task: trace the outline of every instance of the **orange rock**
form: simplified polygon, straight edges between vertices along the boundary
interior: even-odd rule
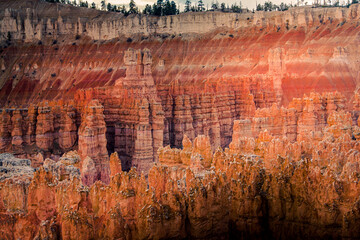
[[[211,165],[212,158],[212,154],[210,142],[209,137],[203,135],[199,135],[201,136],[196,137],[193,144],[192,155],[193,156],[194,155],[198,156],[195,158],[198,160],[200,158],[201,165],[205,168],[209,168]]]
[[[10,136],[11,119],[9,115],[6,111],[3,110],[0,116],[1,117],[0,126],[0,149],[3,150],[5,149],[10,142],[11,140],[10,141],[11,134]]]
[[[49,150],[53,148],[54,134],[54,119],[52,111],[51,113],[51,108],[48,104],[47,101],[44,105],[38,108],[38,112],[36,130],[36,145],[41,149],[46,150],[44,151]]]
[[[22,135],[23,137],[23,118],[21,113],[19,110],[15,110],[11,119],[12,125],[13,128],[11,133],[12,139],[12,144],[18,146],[22,144],[23,142]]]
[[[106,147],[106,137],[105,135],[106,129],[103,112],[103,107],[97,100],[93,100],[85,107],[82,116],[82,122],[79,129],[79,153],[82,159],[84,159],[87,157],[91,158],[94,162],[96,171],[96,176],[95,180],[101,180],[107,183],[109,182],[110,169],[109,168],[109,158],[108,153]]]
[[[117,174],[122,172],[122,168],[121,161],[116,151],[110,155],[110,177],[111,177]]]
[[[61,109],[61,113],[59,131],[59,138],[58,140],[60,148],[64,149],[65,150],[71,149],[74,145],[76,140],[77,140],[77,134],[76,129],[77,131],[76,122],[76,113],[75,108],[71,105],[67,105]]]

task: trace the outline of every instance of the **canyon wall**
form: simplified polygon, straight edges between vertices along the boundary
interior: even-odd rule
[[[8,158],[6,166],[10,173],[0,182],[0,202],[1,224],[0,235],[2,239],[16,239],[20,236],[25,239],[39,238],[56,239],[92,239],[96,238],[153,239],[185,238],[200,239],[220,239],[237,238],[241,239],[284,238],[298,239],[311,238],[357,238],[360,233],[358,228],[359,222],[359,147],[358,143],[360,128],[357,124],[353,124],[351,114],[342,110],[332,110],[327,118],[327,126],[322,129],[320,137],[315,134],[316,130],[310,130],[307,141],[299,140],[292,143],[285,135],[280,138],[275,137],[267,130],[260,132],[257,138],[244,136],[239,121],[235,122],[233,138],[229,148],[212,150],[209,137],[202,135],[195,138],[193,142],[185,135],[183,141],[184,149],[159,148],[159,163],[150,169],[147,180],[134,169],[124,173],[118,168],[122,166],[116,152],[111,156],[110,165],[111,179],[108,185],[102,182],[96,182],[88,187],[81,184],[80,175],[76,167],[79,163],[80,156],[73,152],[66,154],[56,163],[46,158],[44,165],[34,173],[26,173],[29,164],[24,159],[23,175],[16,174],[19,168],[18,159]]]
[[[34,0],[28,1],[1,1],[0,20],[2,38],[0,56],[0,104],[2,108],[0,131],[1,152],[12,151],[17,155],[35,160],[41,155],[56,160],[66,151],[79,149],[80,127],[83,121],[82,116],[87,104],[96,98],[103,107],[106,139],[98,146],[102,149],[106,140],[106,153],[118,152],[124,171],[136,166],[138,170],[147,172],[153,163],[158,161],[157,149],[162,146],[181,147],[185,135],[192,141],[199,135],[209,136],[212,149],[228,147],[232,139],[234,120],[241,120],[241,127],[247,129],[246,136],[255,137],[264,129],[268,129],[276,137],[285,136],[294,141],[306,137],[309,131],[325,127],[329,111],[336,109],[352,110],[356,95],[359,78],[359,4],[354,4],[347,8],[320,8],[302,7],[283,12],[261,12],[240,14],[215,12],[191,13],[162,17],[135,15],[125,17],[119,13],[111,13]],[[355,123],[359,111],[352,111],[352,118]],[[310,96],[308,100],[298,100],[305,95]],[[290,109],[281,109],[290,103]],[[9,31],[12,39],[6,39]]]
[[[300,7],[283,12],[229,13],[213,12],[191,13],[161,17],[112,13],[35,0],[23,1],[0,1],[0,196],[0,239],[226,239],[231,238],[250,239],[359,238],[359,181],[360,96],[358,89],[360,66],[359,62],[360,42],[360,4],[354,4],[347,8],[322,8]]]
[[[109,40],[120,37],[130,37],[135,35],[148,36],[154,34],[181,34],[196,33],[201,34],[209,32],[219,28],[228,28],[236,30],[243,28],[250,28],[255,26],[264,27],[278,27],[286,25],[288,27],[306,27],[314,25],[330,19],[337,21],[346,21],[355,19],[359,19],[360,10],[358,5],[353,5],[348,8],[315,8],[308,7],[294,8],[284,12],[267,12],[245,13],[241,14],[237,13],[205,12],[183,14],[171,16],[165,16],[160,18],[153,16],[141,15],[131,15],[127,17],[119,13],[103,12],[93,9],[77,8],[69,5],[45,3],[38,0],[25,1],[19,0],[13,1],[4,1],[0,14],[2,19],[0,31],[1,41],[12,39],[27,42],[31,42],[43,40],[49,37],[56,39],[62,36],[73,37],[84,34],[94,40]],[[275,50],[274,55],[281,54],[281,51]]]

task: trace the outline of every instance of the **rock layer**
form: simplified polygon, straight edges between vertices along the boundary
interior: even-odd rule
[[[290,239],[319,238],[359,238],[359,181],[360,97],[357,91],[359,76],[359,4],[354,4],[347,8],[294,8],[284,12],[262,12],[239,14],[214,12],[190,13],[167,17],[129,16],[38,1],[5,1],[0,2],[0,71],[0,151],[15,153],[0,155],[0,239],[174,239],[283,238]]]
[[[65,178],[61,174],[46,161],[46,171],[42,168],[35,173],[30,183],[22,181],[14,181],[11,176],[0,182],[0,208],[2,219],[1,238],[14,239],[21,234],[25,237],[40,235],[52,239],[56,236],[64,239],[123,238],[143,239],[156,238],[162,239],[190,237],[194,239],[223,238],[235,237],[240,238],[261,238],[266,236],[273,238],[359,238],[358,223],[358,208],[359,194],[357,182],[359,156],[357,139],[350,137],[358,132],[360,128],[352,123],[351,114],[343,111],[332,111],[329,116],[321,138],[314,138],[311,143],[307,141],[297,141],[293,143],[285,137],[276,138],[267,131],[260,133],[258,138],[239,136],[235,128],[232,143],[224,150],[218,147],[212,155],[209,137],[202,136],[195,138],[194,143],[184,136],[183,149],[160,148],[159,153],[160,164],[152,167],[149,172],[147,180],[133,169],[128,172],[119,171],[117,164],[121,163],[115,153],[111,158],[112,176],[109,185],[98,182],[89,187],[84,187],[79,180],[79,175],[69,173],[73,178]],[[73,152],[61,157],[61,164],[77,164],[80,157]],[[85,173],[90,173],[91,167],[86,167]],[[10,194],[17,197],[8,201]]]

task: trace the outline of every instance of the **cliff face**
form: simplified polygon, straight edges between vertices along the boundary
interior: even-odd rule
[[[359,144],[354,136],[358,136],[360,127],[353,125],[350,113],[333,110],[327,119],[328,126],[321,131],[324,135],[305,141],[297,141],[293,143],[286,137],[276,138],[267,131],[261,132],[257,138],[245,137],[238,134],[238,122],[234,126],[233,142],[224,150],[219,148],[212,154],[210,138],[202,135],[195,138],[194,143],[184,136],[183,149],[159,148],[159,164],[150,169],[147,180],[134,169],[124,173],[118,168],[122,166],[116,153],[110,157],[111,177],[109,185],[99,182],[85,188],[79,180],[79,172],[75,170],[80,158],[76,153],[69,153],[60,158],[59,162],[55,164],[48,159],[42,168],[33,175],[8,175],[0,183],[0,210],[2,218],[0,236],[6,239],[15,239],[20,235],[26,239],[38,236],[50,239],[87,239],[100,238],[161,239],[190,237],[195,239],[222,238],[234,237],[241,238],[261,238],[265,236],[275,238],[358,238],[359,210],[358,172],[359,168]],[[8,169],[15,169],[16,159],[8,157],[7,164]],[[81,164],[87,164],[87,170],[91,170],[91,162],[96,162],[89,159]],[[87,173],[92,171],[81,171]]]
[[[77,89],[85,89],[91,87],[113,86],[118,79],[125,76],[125,55],[129,47],[136,50],[148,48],[152,55],[152,62],[147,63],[164,105],[167,95],[172,95],[173,102],[178,94],[195,92],[220,91],[219,97],[223,95],[235,95],[232,90],[236,91],[241,99],[247,99],[247,88],[253,96],[257,107],[265,107],[274,102],[288,103],[294,97],[301,97],[304,93],[330,91],[338,90],[350,97],[356,87],[359,76],[359,66],[357,58],[359,51],[358,37],[359,5],[355,4],[348,8],[296,8],[283,12],[258,12],[254,14],[208,13],[191,13],[165,17],[131,16],[125,18],[120,14],[110,13],[58,4],[52,4],[40,1],[2,1],[0,14],[2,45],[1,60],[0,93],[2,105],[16,102],[20,105],[28,100],[32,102],[57,98],[72,98]],[[22,44],[28,39],[26,31],[36,35],[37,41],[30,40],[29,44]],[[60,18],[70,30],[62,32],[63,27],[58,22]],[[14,35],[8,45],[5,39],[9,33]],[[223,80],[234,83],[227,89]],[[102,35],[96,38],[92,37],[92,31]],[[42,32],[33,29],[44,28]],[[237,84],[242,85],[240,89],[236,88]],[[28,23],[33,26],[27,30]],[[78,19],[73,16],[83,16]]]
[[[305,94],[339,91],[348,101],[344,102],[345,108],[350,107],[357,87],[360,71],[358,61],[359,48],[358,39],[359,5],[354,4],[349,8],[297,8],[284,12],[258,12],[254,14],[194,13],[163,17],[130,16],[126,18],[119,14],[34,1],[3,1],[0,13],[2,36],[7,35],[11,21],[16,23],[14,29],[25,29],[30,21],[32,29],[45,28],[37,33],[41,42],[30,40],[26,43],[14,36],[7,44],[4,40],[1,51],[0,104],[12,118],[12,108],[20,109],[23,119],[17,118],[13,120],[26,122],[24,142],[38,141],[42,150],[51,150],[52,137],[56,142],[57,134],[51,136],[52,126],[46,125],[51,119],[42,119],[47,110],[38,107],[42,101],[64,100],[65,104],[75,98],[81,101],[97,98],[104,107],[108,153],[116,151],[123,156],[123,167],[129,170],[136,146],[146,146],[136,155],[148,160],[136,162],[138,166],[156,156],[156,149],[163,144],[180,147],[184,133],[192,140],[199,134],[209,135],[212,146],[227,147],[231,141],[233,121],[266,114],[257,109],[272,107],[274,103],[285,106],[295,98],[301,98]],[[68,109],[50,113],[61,129],[58,142],[61,148],[69,150],[76,144],[75,133],[80,124],[81,112]],[[9,141],[5,115],[1,141]],[[29,103],[33,103],[35,108],[28,116],[21,109],[29,108]],[[147,141],[135,143],[137,133],[146,136]],[[36,129],[34,123],[39,120],[49,129]],[[296,136],[294,127],[288,126],[287,135],[292,135],[292,141]],[[92,36],[92,32],[102,33],[97,39]],[[283,113],[291,122],[292,113]],[[71,30],[65,31],[59,19]],[[144,130],[134,129],[140,123]],[[23,37],[22,30],[15,31]],[[20,144],[21,139],[16,138],[16,144]],[[149,169],[146,164],[140,168]],[[78,20],[75,15],[83,16]],[[15,130],[12,134],[21,134]],[[325,126],[320,122],[318,127]]]
[[[0,239],[160,239],[295,238],[359,238],[359,193],[358,189],[360,124],[359,65],[359,4],[354,4],[347,8],[296,8],[283,12],[262,12],[239,14],[214,12],[185,14],[163,17],[132,15],[125,17],[117,13],[109,13],[34,0],[26,1],[0,1],[0,152],[13,152],[0,155]]]
[[[108,153],[106,147],[106,129],[103,112],[103,106],[96,100],[92,100],[89,104],[85,106],[80,127],[78,132],[79,136],[79,153],[84,161],[82,164],[82,168],[87,171],[92,171],[87,168],[95,168],[97,174],[96,174],[93,182],[89,182],[91,185],[97,178],[107,183],[109,182],[109,158]],[[89,157],[90,159],[84,159]]]
[[[120,37],[130,37],[135,35],[148,36],[152,34],[177,34],[198,33],[203,34],[214,30],[217,28],[230,28],[235,30],[243,28],[250,28],[255,26],[264,27],[273,27],[284,26],[291,27],[295,26],[300,27],[308,27],[330,19],[337,21],[342,21],[359,19],[360,14],[359,5],[354,5],[349,8],[314,9],[306,7],[295,9],[280,13],[266,12],[261,12],[242,14],[231,13],[225,14],[219,12],[205,13],[191,13],[172,16],[167,16],[159,18],[153,16],[139,15],[126,17],[122,14],[116,13],[107,13],[92,9],[81,9],[67,5],[59,4],[44,3],[38,0],[24,1],[16,0],[14,1],[3,1],[2,6],[1,15],[2,19],[1,26],[1,36],[0,40],[8,40],[8,33],[10,33],[12,39],[28,42],[35,42],[46,39],[50,34],[52,38],[56,39],[65,36],[74,36],[83,34],[94,40],[109,40]],[[273,64],[279,65],[275,58],[282,55],[281,49],[276,49],[270,53],[275,57]]]

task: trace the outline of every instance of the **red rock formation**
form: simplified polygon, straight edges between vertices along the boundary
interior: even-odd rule
[[[124,170],[129,170],[132,166],[136,166],[138,170],[148,172],[154,162],[158,161],[157,151],[159,147],[163,146],[163,129],[164,123],[162,107],[159,100],[151,73],[150,65],[152,61],[150,52],[146,49],[140,50],[128,49],[124,58],[126,69],[126,76],[118,78],[114,87],[89,89],[85,91],[78,91],[76,97],[79,102],[87,102],[93,99],[97,99],[104,105],[105,119],[107,130],[106,134],[108,143],[107,146],[109,152],[117,151],[122,161],[122,166]]]
[[[160,109],[160,102],[165,116],[164,126],[159,128],[162,114],[157,115],[158,126],[153,126],[155,133],[153,152],[155,161],[157,148],[163,145],[181,147],[182,135],[187,134],[192,141],[198,135],[209,135],[212,144],[217,145],[220,131],[220,145],[225,148],[231,143],[232,123],[235,119],[243,119],[254,116],[255,108],[271,107],[274,103],[286,105],[295,97],[300,97],[313,91],[328,92],[337,90],[350,99],[356,88],[356,79],[358,75],[356,31],[358,7],[354,4],[348,9],[309,8],[295,9],[285,12],[260,12],[253,14],[193,13],[185,16],[165,17],[158,21],[157,34],[164,34],[164,40],[152,35],[154,19],[141,16],[142,21],[136,21],[133,17],[117,19],[114,14],[94,11],[90,9],[81,9],[82,18],[72,19],[78,9],[70,7],[63,11],[63,7],[41,2],[21,8],[24,4],[19,0],[2,2],[4,37],[9,31],[13,39],[23,40],[34,47],[28,48],[20,44],[14,44],[2,52],[1,66],[4,70],[0,99],[1,105],[37,103],[46,100],[69,100],[85,89],[107,87],[106,96],[88,95],[86,99],[97,98],[104,105],[108,132],[107,136],[109,152],[117,151],[123,159],[125,168],[130,169],[133,153],[130,144],[115,143],[116,133],[123,131],[132,132],[133,121],[122,122],[114,117],[118,110],[113,97],[117,91],[123,94],[123,90],[108,90],[115,86],[129,90],[139,99],[146,97],[150,104],[157,94],[155,108]],[[110,41],[98,44],[102,38],[109,40],[118,37],[119,28],[126,38],[118,38],[120,45]],[[336,105],[337,97],[329,98],[327,105]],[[140,34],[150,34],[147,41],[140,40]],[[207,24],[209,15],[219,25]],[[50,20],[47,11],[53,12],[58,18]],[[201,38],[194,37],[194,29],[201,33]],[[74,53],[85,53],[79,61]],[[215,26],[228,26],[229,30],[219,29]],[[20,19],[27,22],[24,26],[19,27]],[[133,27],[129,31],[127,21],[131,21]],[[21,14],[19,9],[32,9]],[[132,39],[132,43],[125,43],[128,36]],[[199,21],[206,27],[198,28]],[[95,13],[103,17],[95,18]],[[193,16],[197,21],[189,21]],[[44,36],[52,36],[51,41]],[[92,19],[96,22],[90,22],[85,19]],[[41,38],[42,46],[37,45]],[[39,32],[35,37],[33,30]],[[164,134],[159,134],[163,127]],[[19,12],[19,19],[15,19]],[[100,24],[97,19],[102,19]],[[78,34],[78,39],[73,38]]]
[[[23,132],[23,118],[21,113],[19,110],[15,110],[13,113],[11,120],[13,129],[12,130],[11,134],[12,138],[12,145],[19,146],[23,143],[23,138],[22,140]]]
[[[0,148],[2,151],[5,150],[5,149],[10,142],[11,141],[10,138],[11,137],[10,133],[11,123],[11,119],[9,115],[6,111],[3,110],[0,116],[1,117],[0,126]]]
[[[82,162],[81,177],[83,185],[90,186],[98,179],[98,171],[93,160],[89,157],[87,156]]]
[[[59,147],[65,150],[71,149],[74,145],[76,141],[77,137],[77,134],[76,129],[77,131],[76,122],[76,111],[74,107],[70,104],[61,109],[61,114],[59,128],[59,135],[58,137]]]
[[[216,12],[190,13],[166,17],[126,16],[89,9],[77,10],[71,6],[54,4],[33,0],[25,1],[1,1],[0,42],[7,45],[0,51],[0,104],[3,109],[0,118],[0,150],[31,158],[32,162],[7,155],[1,155],[0,176],[0,239],[168,239],[275,238],[359,238],[359,188],[358,184],[360,124],[360,103],[358,93],[354,94],[360,70],[358,62],[358,24],[360,13],[358,3],[346,8],[293,8],[285,12],[227,13]],[[9,46],[4,37],[10,35],[13,40]],[[79,154],[72,152],[62,155],[65,151],[78,149]],[[33,167],[40,167],[33,177]]]
[[[13,216],[13,221],[3,222],[4,229],[15,229],[11,232],[2,230],[1,235],[13,238],[22,234],[26,236],[35,235],[50,237],[55,232],[64,239],[79,238],[83,239],[98,238],[179,238],[190,237],[198,239],[231,236],[259,237],[263,236],[282,237],[306,236],[319,237],[329,236],[354,238],[358,236],[358,219],[357,204],[360,193],[356,184],[359,157],[357,141],[350,138],[353,130],[351,115],[344,112],[333,111],[330,115],[322,140],[309,145],[305,142],[292,143],[285,138],[277,139],[270,135],[268,131],[261,132],[257,139],[242,137],[237,130],[240,122],[235,123],[233,140],[230,151],[218,149],[212,157],[209,137],[204,136],[194,139],[194,147],[186,136],[183,141],[184,149],[179,150],[167,148],[158,150],[161,166],[153,166],[149,172],[147,183],[144,176],[138,175],[134,169],[129,172],[117,172],[112,178],[108,187],[99,182],[91,186],[89,190],[83,188],[76,177],[69,181],[63,181],[42,169],[36,173],[30,185],[18,185],[10,180],[1,182],[0,195],[2,216],[8,219]],[[191,160],[190,168],[178,161],[189,152]],[[72,159],[73,154],[63,156],[62,162],[70,161],[76,164]],[[252,146],[252,154],[243,151],[241,146]],[[8,202],[9,191],[20,196]],[[24,215],[14,215],[13,211],[26,211]],[[207,155],[212,168],[204,165]],[[119,160],[114,153],[112,160],[119,164]],[[341,226],[342,231],[338,232],[338,228],[328,226]],[[244,142],[252,139],[252,145]],[[46,202],[42,197],[45,193],[47,197]]]
[[[34,143],[35,143],[36,135],[36,127],[37,111],[37,107],[33,105],[30,105],[28,109],[28,113],[26,119],[26,123],[25,130],[26,128],[26,133],[24,137],[25,142],[30,145]]]
[[[37,123],[36,126],[36,145],[41,149],[45,150],[45,151],[50,149],[53,148],[54,134],[53,135],[54,129],[54,119],[52,111],[50,106],[48,106],[48,103],[45,103],[44,106],[40,106],[38,109]]]
[[[122,172],[121,160],[120,160],[118,155],[117,152],[113,152],[115,153],[111,154],[110,159],[110,177],[115,176],[117,174]]]
[[[106,129],[103,112],[103,107],[97,100],[93,100],[84,108],[82,113],[81,120],[81,124],[79,128],[79,154],[83,160],[81,165],[83,165],[86,157],[90,158],[94,161],[95,167],[97,173],[96,178],[105,182],[109,182],[109,174],[110,176],[109,167],[109,158],[108,153],[106,147],[106,137],[105,135]]]

